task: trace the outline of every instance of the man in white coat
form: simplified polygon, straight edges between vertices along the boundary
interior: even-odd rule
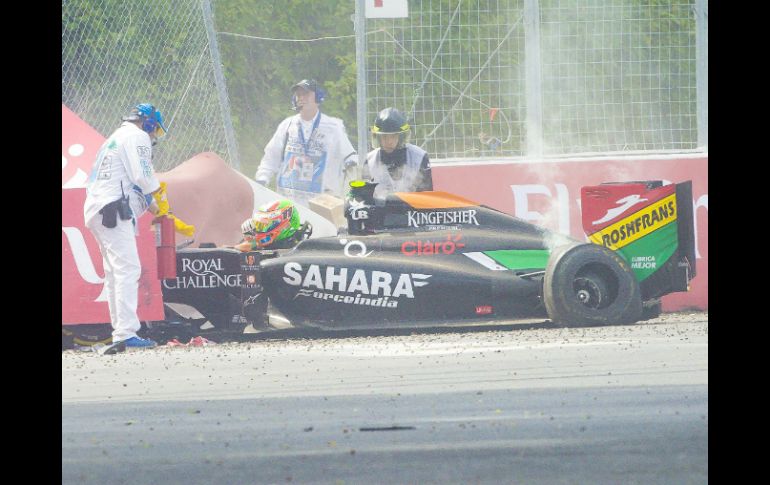
[[[147,209],[157,213],[157,206],[152,195],[161,188],[152,163],[152,145],[166,133],[161,114],[152,104],[142,103],[133,108],[116,131],[111,134],[99,150],[87,183],[87,195],[84,207],[85,224],[95,237],[103,258],[105,285],[112,328],[112,344],[105,349],[106,353],[120,352],[128,348],[151,348],[157,345],[154,341],[136,336],[141,324],[137,315],[138,287],[141,270],[136,241],[137,229],[137,220]]]
[[[264,185],[269,185],[276,176],[276,192],[302,206],[309,207],[308,200],[322,194],[330,194],[343,199],[345,194],[345,172],[351,168],[357,168],[358,158],[356,151],[349,140],[342,120],[321,113],[319,106],[324,100],[326,93],[316,80],[311,79],[300,81],[292,87],[292,107],[298,113],[283,120],[264,149],[264,154],[255,176],[256,181]]]

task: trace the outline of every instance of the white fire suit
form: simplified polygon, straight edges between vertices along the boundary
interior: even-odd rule
[[[131,122],[123,122],[119,128],[105,141],[98,153],[87,183],[87,195],[84,207],[85,224],[95,237],[102,255],[112,332],[113,342],[121,341],[135,336],[141,326],[137,315],[138,287],[141,270],[136,241],[137,230],[136,221],[151,204],[151,194],[160,188],[152,163],[152,145],[150,136]],[[110,228],[103,226],[103,215],[98,213],[108,204],[120,199],[124,193],[129,197],[132,218],[124,221],[118,214],[115,227]]]
[[[418,146],[407,143],[402,149],[398,149],[388,155],[380,148],[376,148],[368,153],[362,169],[362,179],[377,183],[374,194],[378,198],[383,198],[394,192],[412,192],[433,190],[431,167],[427,152]],[[381,159],[386,156],[390,159],[388,165]]]
[[[268,183],[277,175],[277,192],[295,202],[307,207],[309,200],[325,192],[343,199],[346,191],[344,186],[346,166],[357,163],[357,154],[348,138],[344,125],[341,119],[325,115],[319,112],[311,122],[303,122],[299,114],[287,118],[281,122],[273,136],[266,146],[255,179],[264,184]]]

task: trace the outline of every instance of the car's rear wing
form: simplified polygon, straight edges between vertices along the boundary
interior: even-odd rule
[[[691,181],[680,183],[664,185],[662,181],[634,181],[618,183],[607,183],[581,188],[582,223],[583,228],[590,241],[616,251],[626,259],[639,282],[644,300],[661,296],[672,292],[689,291],[689,281],[696,275],[695,245]]]

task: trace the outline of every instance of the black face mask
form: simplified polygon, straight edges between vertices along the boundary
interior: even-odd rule
[[[406,146],[396,149],[392,152],[388,154],[384,150],[380,150],[380,159],[386,166],[390,167],[402,165],[406,162]]]

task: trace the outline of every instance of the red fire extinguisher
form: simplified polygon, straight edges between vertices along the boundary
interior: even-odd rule
[[[174,220],[166,215],[154,218],[157,254],[157,271],[159,279],[177,278],[176,255],[175,232]]]

